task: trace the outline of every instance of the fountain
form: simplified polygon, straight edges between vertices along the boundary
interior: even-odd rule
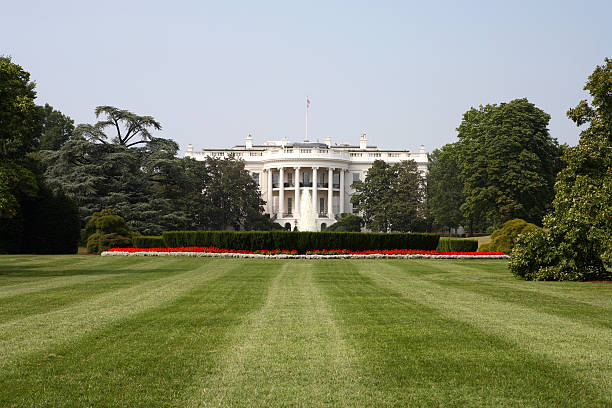
[[[315,217],[315,211],[312,205],[312,200],[311,195],[309,189],[305,189],[302,193],[300,203],[298,223],[298,227],[299,231],[317,231],[317,227]]]

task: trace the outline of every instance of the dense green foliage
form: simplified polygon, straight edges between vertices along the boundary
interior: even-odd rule
[[[76,212],[74,204],[59,191],[52,193],[45,185],[42,179],[42,171],[35,152],[38,148],[41,140],[46,141],[43,131],[47,130],[47,122],[43,121],[45,109],[37,107],[34,102],[36,96],[34,83],[30,81],[30,75],[18,65],[11,62],[10,58],[0,57],[0,253],[26,252],[31,253],[76,253],[79,226],[74,224]]]
[[[606,59],[604,65],[597,67],[586,83],[585,88],[593,98],[590,106],[584,99],[575,108],[568,111],[568,115],[578,126],[589,125],[581,134],[579,144],[567,150],[564,156],[568,166],[559,173],[555,189],[554,209],[544,220],[545,232],[530,235],[519,241],[512,254],[510,269],[516,275],[529,279],[552,280],[587,280],[612,279],[612,273],[605,268],[612,268],[612,60]]]
[[[389,164],[381,160],[376,160],[368,171],[364,181],[359,181],[353,184],[355,192],[351,200],[362,214],[366,227],[373,231],[382,232],[405,232],[416,231],[423,223],[425,195],[425,181],[418,169],[417,164],[412,160],[394,164]]]
[[[440,252],[473,252],[477,251],[478,247],[478,240],[457,239],[445,238],[440,238],[438,245],[436,250]]]
[[[131,233],[125,221],[121,216],[114,214],[111,209],[105,209],[94,213],[87,224],[85,229],[87,238],[87,250],[91,253],[99,253],[114,247],[128,247],[132,246]]]
[[[562,151],[556,140],[550,136],[547,128],[550,116],[525,99],[519,99],[506,103],[482,106],[478,109],[473,108],[464,114],[462,122],[458,128],[457,161],[464,187],[465,201],[460,209],[467,221],[498,226],[509,219],[520,218],[540,225],[543,216],[550,209],[554,195],[555,176],[562,166],[560,158]]]
[[[540,227],[521,219],[513,219],[505,222],[501,228],[494,231],[491,236],[491,242],[480,247],[480,251],[496,251],[503,252],[507,254],[510,254],[516,242],[517,237],[521,234],[538,229]]]
[[[72,138],[74,130],[74,121],[69,117],[54,109],[49,104],[45,104],[45,106],[37,106],[39,118],[39,120],[42,126],[42,133],[40,137],[40,150],[58,150],[64,143]]]
[[[363,218],[356,215],[347,213],[343,213],[342,218],[326,228],[325,231],[328,232],[360,232],[364,224]]]
[[[463,225],[465,220],[461,211],[461,206],[465,201],[464,188],[460,169],[458,163],[457,144],[448,144],[439,149],[434,150],[429,156],[429,165],[427,177],[427,210],[429,215],[434,223],[447,229],[455,229]]]
[[[148,236],[136,235],[132,237],[132,244],[134,248],[160,248],[165,247],[163,236]]]
[[[535,283],[514,279],[506,270],[507,261],[483,260],[292,260],[62,256],[0,256],[0,353],[0,407],[411,407],[535,407],[612,407],[610,367],[612,360],[612,284]]]
[[[229,249],[251,250],[252,251],[262,249],[272,250],[277,249],[296,250],[300,253],[304,253],[309,250],[330,249],[365,250],[388,249],[412,249],[435,250],[438,244],[439,236],[435,234],[409,233],[367,233],[345,232],[297,232],[275,231],[262,232],[248,231],[241,232],[231,231],[170,231],[163,234],[165,244],[169,247],[210,246]]]

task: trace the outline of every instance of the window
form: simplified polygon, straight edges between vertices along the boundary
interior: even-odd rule
[[[324,214],[326,213],[325,202],[325,198],[321,197],[319,200],[319,212],[320,214]]]
[[[274,172],[272,174],[272,188],[278,188],[279,180],[279,174]]]
[[[353,203],[352,206],[352,210],[353,214],[358,214],[359,212],[357,206],[357,204]]]
[[[340,174],[338,173],[334,173],[333,176],[333,188],[340,188]]]
[[[354,173],[352,173],[353,181],[353,183],[360,181],[360,173],[356,172]]]
[[[287,200],[287,214],[292,214],[292,201],[293,201],[291,197],[288,197]]]
[[[255,172],[253,172],[252,175],[252,177],[258,187],[260,185],[259,178],[259,173]]]

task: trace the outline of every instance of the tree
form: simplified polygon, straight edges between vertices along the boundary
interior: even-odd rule
[[[368,171],[365,181],[358,181],[352,185],[356,191],[351,200],[363,214],[363,218],[366,225],[370,230],[383,232],[398,231],[412,231],[418,223],[423,211],[424,195],[424,181],[414,161],[405,161],[391,165],[380,160],[376,160]]]
[[[341,219],[336,222],[325,229],[326,232],[361,232],[361,229],[364,223],[363,218],[353,214],[343,213]]]
[[[69,117],[56,110],[49,104],[45,104],[45,106],[37,106],[38,114],[42,129],[42,134],[40,137],[40,150],[58,150],[64,143],[72,138],[74,130],[74,121]]]
[[[119,109],[111,106],[99,106],[95,108],[96,119],[103,115],[103,120],[98,121],[95,125],[87,124],[79,124],[75,130],[75,134],[83,137],[91,141],[103,143],[105,144],[109,142],[128,147],[143,143],[147,143],[153,139],[149,129],[161,130],[161,124],[150,116],[140,116],[126,110]],[[115,135],[111,137],[103,131],[109,127],[115,131]]]
[[[195,229],[208,229],[221,230],[231,228],[237,230],[248,228],[253,219],[261,216],[264,202],[261,198],[259,190],[254,180],[244,168],[244,162],[232,158],[222,159],[207,157],[205,161],[198,161],[187,158],[183,159],[189,188],[186,194],[186,200],[187,210],[190,215],[191,227]]]
[[[519,99],[506,103],[482,106],[478,109],[473,108],[464,114],[462,122],[458,128],[458,164],[464,184],[465,202],[460,208],[466,219],[500,225],[506,220],[520,218],[532,223],[541,224],[542,217],[550,209],[554,195],[554,185],[555,177],[562,164],[560,157],[562,152],[556,140],[550,136],[547,128],[550,116],[525,99]]]
[[[464,188],[458,163],[457,148],[457,144],[448,144],[439,149],[434,150],[429,156],[429,167],[427,177],[427,205],[428,211],[434,222],[439,225],[449,229],[454,229],[464,225],[464,218],[460,208],[465,201]]]
[[[596,68],[584,87],[592,96],[592,104],[584,100],[568,111],[568,115],[578,126],[589,125],[581,134],[578,146],[567,149],[564,158],[567,165],[559,174],[555,188],[554,210],[544,219],[545,231],[523,235],[519,239],[511,255],[510,269],[515,275],[530,279],[555,280],[583,280],[612,279],[612,273],[606,270],[612,266],[612,60],[605,58],[605,64]]]
[[[30,81],[30,74],[17,64],[12,63],[11,59],[7,57],[0,57],[0,218],[6,219],[18,216],[20,209],[20,203],[24,198],[36,196],[38,188],[35,175],[30,168],[32,164],[26,155],[37,148],[39,129],[34,101],[36,94],[34,90],[35,84]]]

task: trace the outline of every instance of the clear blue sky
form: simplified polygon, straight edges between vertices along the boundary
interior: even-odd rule
[[[310,139],[357,142],[363,130],[371,143],[381,147],[413,150],[423,143],[429,151],[453,141],[463,113],[471,107],[525,97],[551,115],[550,131],[561,142],[576,145],[579,131],[564,113],[587,95],[582,89],[588,75],[607,57],[612,57],[612,1],[458,1],[432,2],[344,1],[212,2],[190,1],[22,1],[3,2],[0,20],[0,54],[8,55],[30,72],[37,85],[39,104],[49,103],[80,123],[95,123],[93,111],[96,105],[112,105],[156,117],[165,128],[156,135],[175,139],[183,150],[188,143],[201,147],[227,147],[242,143],[249,132],[257,142],[285,137],[295,141],[304,139],[305,96],[311,98]]]

